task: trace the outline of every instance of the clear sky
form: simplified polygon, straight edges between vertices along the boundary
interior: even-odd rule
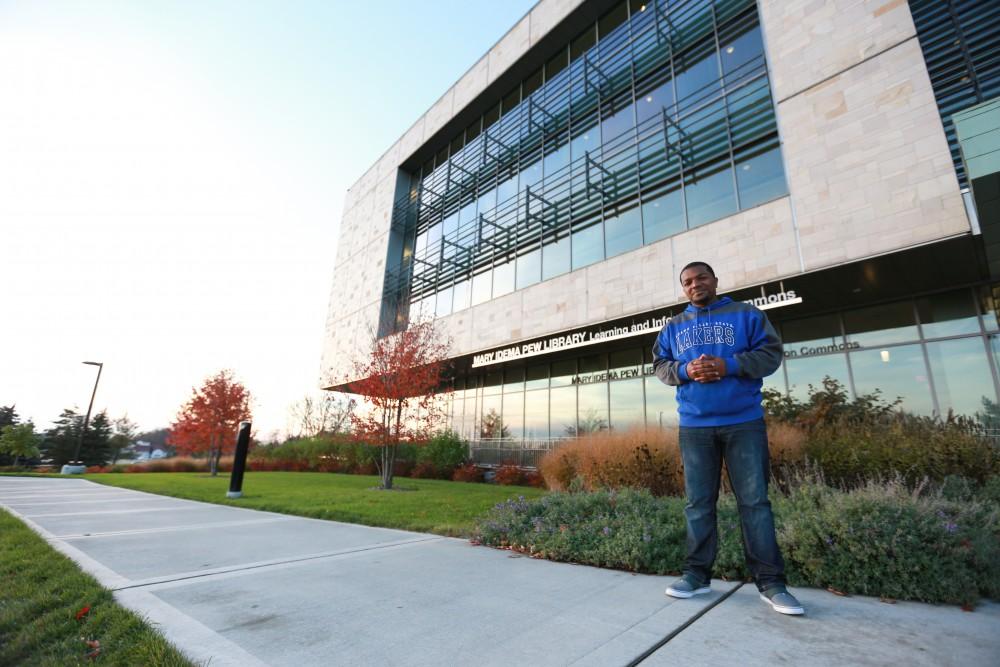
[[[317,389],[320,350],[344,193],[414,121],[532,7],[533,0],[448,0],[367,2],[219,0],[73,2],[0,0],[0,405],[16,404],[19,414],[45,430],[65,406],[86,410],[96,371],[83,360],[105,362],[94,409],[116,417],[126,413],[144,430],[167,426],[194,386],[221,368],[232,368],[254,395],[255,431],[262,438],[286,427],[288,405]]]

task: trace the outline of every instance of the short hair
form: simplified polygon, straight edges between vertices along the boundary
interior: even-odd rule
[[[687,269],[698,266],[703,266],[714,277],[716,275],[712,267],[707,263],[703,261],[695,261],[689,263],[683,267],[679,275],[679,278]]]

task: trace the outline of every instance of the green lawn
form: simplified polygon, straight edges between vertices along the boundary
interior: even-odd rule
[[[467,536],[472,532],[474,519],[495,504],[520,495],[533,499],[544,494],[544,490],[525,487],[404,478],[395,478],[394,485],[398,488],[391,491],[376,490],[378,477],[327,473],[291,472],[247,472],[244,479],[242,499],[226,499],[229,482],[228,473],[213,478],[204,473],[87,474],[86,479],[104,484],[182,498],[302,516],[456,536]]]
[[[190,662],[138,617],[115,602],[112,594],[8,512],[0,509],[0,661],[0,665],[29,665],[54,666],[98,664],[123,665],[191,666]],[[76,614],[85,607],[91,608],[77,620]],[[100,653],[87,657],[98,646]]]

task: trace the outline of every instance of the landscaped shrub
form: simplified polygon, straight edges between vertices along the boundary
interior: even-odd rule
[[[648,489],[655,495],[683,494],[683,479],[676,430],[640,429],[592,433],[564,443],[541,459],[539,469],[549,489],[564,490],[579,476],[586,490],[607,488],[618,489],[627,487]]]
[[[173,458],[156,459],[135,464],[129,465],[124,472],[133,473],[151,473],[174,472],[208,472],[209,468],[209,461],[206,459],[198,459],[187,457],[171,457]]]
[[[435,479],[439,478],[438,468],[431,462],[421,462],[416,464],[411,472],[411,476],[415,478],[428,479]]]
[[[925,479],[939,482],[949,475],[963,476],[981,483],[1000,473],[1000,450],[984,435],[980,424],[966,418],[931,418],[898,412],[899,401],[886,401],[877,391],[848,401],[847,388],[827,376],[820,387],[810,387],[809,399],[803,401],[766,389],[764,406],[772,420],[792,423],[804,430],[804,459],[793,457],[783,464],[779,463],[777,472],[786,472],[797,465],[796,460],[808,460],[812,467],[818,467],[828,483],[849,488],[870,481],[901,476],[911,488]],[[772,460],[774,460],[775,439],[772,434]]]
[[[915,495],[900,481],[871,485],[846,493],[813,481],[799,481],[791,495],[772,494],[776,525],[791,584],[829,587],[842,592],[931,602],[972,603],[981,595],[1000,597],[1000,506],[980,501],[953,503],[934,490]],[[654,496],[646,490],[551,493],[536,501],[518,499],[499,504],[477,523],[474,540],[488,546],[507,547],[545,558],[658,574],[678,573],[683,565],[685,548],[684,499]],[[719,500],[719,550],[714,575],[729,578],[746,578],[738,514],[734,498],[727,493]]]
[[[416,459],[419,465],[425,466],[429,464],[435,472],[434,476],[449,480],[453,471],[466,461],[468,453],[467,445],[457,434],[451,431],[446,431],[436,435],[416,451]]]
[[[499,466],[495,471],[494,478],[495,483],[501,485],[523,485],[525,481],[524,477],[525,471],[515,465],[509,464]]]
[[[455,469],[452,476],[452,481],[465,482],[482,482],[484,478],[483,470],[477,467],[473,463],[468,463]]]

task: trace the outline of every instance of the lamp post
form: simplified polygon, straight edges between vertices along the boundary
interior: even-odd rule
[[[98,384],[103,367],[103,362],[85,361],[82,364],[97,366],[98,370],[92,394],[86,415],[84,423],[79,435],[75,453],[73,459],[68,466],[63,466],[62,474],[79,474],[85,472],[85,467],[79,459],[80,451],[85,433],[88,426]]]

